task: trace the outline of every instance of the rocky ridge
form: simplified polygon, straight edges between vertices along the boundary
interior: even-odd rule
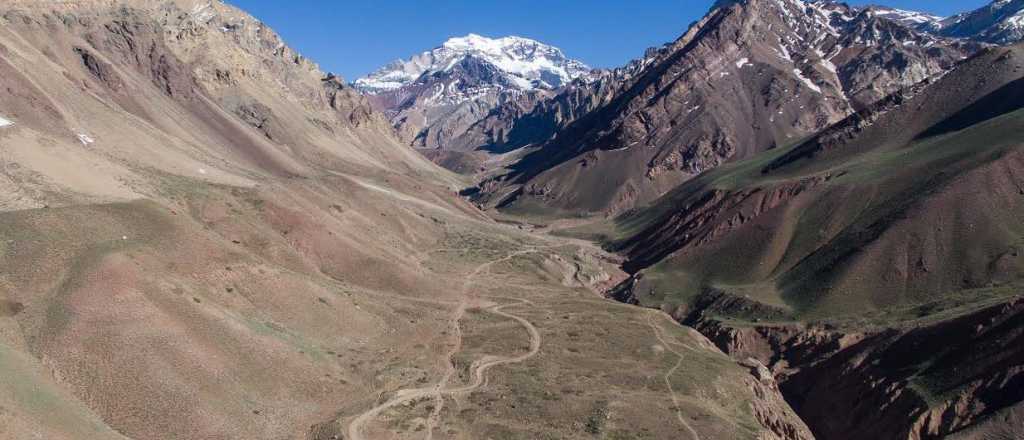
[[[1024,40],[1024,1],[1016,0],[995,0],[990,4],[976,10],[949,17],[941,22],[937,33],[944,36],[959,38],[965,38],[995,44],[1009,44]]]
[[[834,123],[901,88],[941,74],[981,47],[977,44],[947,39],[915,30],[867,11],[827,2],[749,0],[718,3],[709,14],[616,91],[611,98],[559,130],[555,136],[511,166],[509,172],[482,182],[479,202],[493,206],[549,209],[555,212],[585,214],[616,214],[654,199],[680,183],[717,166],[787,144]]]

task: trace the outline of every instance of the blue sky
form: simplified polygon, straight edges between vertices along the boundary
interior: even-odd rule
[[[279,32],[288,44],[319,63],[324,70],[335,72],[351,81],[395,59],[408,57],[436,46],[448,38],[473,33],[493,37],[516,35],[532,38],[561,48],[571,57],[579,59],[595,67],[615,67],[641,55],[644,49],[674,40],[693,22],[705,14],[714,0],[339,0],[226,0],[258,17]],[[859,0],[851,4],[878,3],[896,7],[926,11],[944,16],[981,6],[989,0]]]

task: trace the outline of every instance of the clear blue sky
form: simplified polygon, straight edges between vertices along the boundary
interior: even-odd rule
[[[279,32],[289,45],[320,64],[323,69],[337,73],[351,81],[395,59],[408,57],[437,46],[449,37],[473,33],[493,37],[516,35],[532,38],[562,48],[568,56],[579,59],[595,67],[615,67],[641,55],[644,49],[674,40],[693,22],[705,14],[714,0],[331,0],[226,0],[257,17]],[[920,10],[945,16],[982,6],[990,0],[854,0],[851,4],[877,3],[895,7]]]

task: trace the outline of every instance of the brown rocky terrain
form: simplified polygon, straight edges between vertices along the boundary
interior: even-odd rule
[[[435,169],[413,152],[394,146],[387,121],[371,110],[367,102],[338,79],[320,72],[313,63],[287,48],[277,35],[255,20],[218,4],[167,6],[158,2],[145,3],[147,8],[118,8],[118,2],[48,2],[42,9],[37,2],[15,2],[6,4],[2,66],[6,86],[0,96],[3,113],[16,124],[5,132],[6,161],[35,164],[20,170],[7,169],[6,184],[20,187],[6,193],[21,193],[8,207],[40,207],[43,194],[74,190],[104,201],[153,192],[142,175],[151,169],[223,183],[252,185],[254,171],[282,177],[307,177],[318,174],[308,163],[325,163],[348,170],[390,170],[436,174]],[[50,152],[30,147],[41,143],[50,147]]]
[[[199,0],[11,0],[0,5],[0,117],[7,122],[0,126],[0,438],[92,439],[309,438],[678,438],[809,439],[810,433],[760,369],[735,363],[699,333],[678,326],[663,314],[598,298],[591,289],[622,277],[604,253],[583,242],[533,234],[492,221],[454,193],[465,181],[429,162],[395,137],[390,123],[359,94],[294,51],[260,21],[222,2]]]

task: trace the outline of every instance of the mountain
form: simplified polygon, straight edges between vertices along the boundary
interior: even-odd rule
[[[423,76],[447,71],[467,57],[495,66],[509,86],[521,90],[557,88],[589,72],[590,68],[578,61],[567,58],[560,49],[529,39],[514,36],[493,39],[474,34],[463,37],[451,38],[435,49],[425,52],[406,61],[399,60],[355,82],[357,88],[371,94],[378,94],[399,89],[414,83]],[[447,97],[456,97],[453,93]]]
[[[293,50],[263,22],[223,2],[203,0],[7,0],[0,9],[0,438],[95,439],[299,438],[310,440],[386,438],[625,438],[637,433],[653,438],[811,439],[810,433],[781,396],[777,384],[758,362],[735,363],[699,333],[679,326],[661,312],[618,304],[595,295],[623,277],[611,255],[578,241],[536,234],[494,221],[455,194],[468,181],[435,165],[397,138],[390,123],[362,94]]]
[[[436,180],[452,179],[392,138],[390,125],[361,95],[336,76],[321,72],[314,63],[285,46],[280,37],[254,18],[216,2],[182,2],[130,1],[122,11],[115,8],[122,3],[91,1],[52,4],[35,11],[41,2],[16,1],[5,4],[6,22],[22,24],[8,27],[3,63],[5,91],[0,92],[0,115],[14,122],[5,138],[8,159],[25,164],[0,180],[5,192],[4,208],[31,208],[87,200],[100,201],[149,196],[157,192],[147,175],[155,171],[226,184],[253,184],[255,175],[306,178],[320,174],[320,164],[366,173],[387,172],[421,173]],[[49,26],[61,39],[44,35]],[[32,145],[47,145],[46,155]]]
[[[354,86],[368,95],[377,108],[388,114],[404,140],[420,148],[447,148],[448,144],[499,105],[511,105],[527,108],[550,93],[576,79],[588,77],[590,68],[578,61],[567,58],[560,49],[521,37],[488,38],[471,34],[464,37],[450,39],[439,47],[403,61],[397,61],[355,82]]]
[[[621,300],[669,310],[682,322],[695,327],[737,358],[757,357],[780,376],[784,394],[818,438],[940,438],[963,431],[965,438],[999,438],[997,433],[1021,433],[1021,425],[1011,417],[1024,403],[1021,290],[1024,286],[1023,229],[1019,220],[1024,213],[1024,137],[1024,46],[986,49],[943,76],[899,91],[805,140],[714,169],[679,186],[648,208],[615,219],[604,233],[611,247],[627,255],[626,269],[634,275],[611,292]]]
[[[535,99],[510,101],[499,105],[460,135],[447,140],[445,147],[437,150],[425,151],[426,155],[447,168],[465,174],[475,174],[474,179],[480,179],[501,171],[503,167],[514,163],[526,153],[552,139],[555,135],[577,119],[606,104],[628,86],[629,82],[653,61],[663,49],[650,48],[643,58],[637,59],[620,68],[594,70],[585,78],[578,79],[549,95],[540,96]]]
[[[943,21],[940,34],[946,36],[958,38],[966,38],[996,44],[1006,44],[1021,41],[1024,37],[1024,1],[1018,0],[995,0],[990,4],[976,10],[951,17]]]
[[[681,38],[643,63],[644,69],[616,87],[614,97],[583,100],[600,103],[507,167],[509,171],[484,180],[476,191],[477,202],[519,214],[568,216],[620,213],[657,198],[679,184],[717,166],[798,141],[902,88],[941,74],[978,49],[978,44],[938,37],[911,29],[869,11],[823,2],[750,0],[721,2]],[[585,83],[583,95],[597,96],[603,93],[599,83],[589,93]]]

